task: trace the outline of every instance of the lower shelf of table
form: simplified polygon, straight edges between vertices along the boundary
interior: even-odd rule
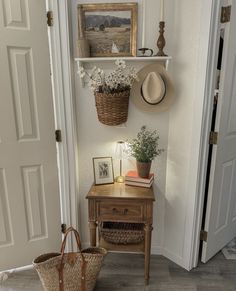
[[[115,244],[107,242],[102,238],[100,238],[99,242],[99,246],[104,248],[110,251],[133,252],[144,253],[145,248],[144,241],[142,243],[136,244]]]

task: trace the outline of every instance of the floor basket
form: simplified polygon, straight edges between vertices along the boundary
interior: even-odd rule
[[[127,121],[128,115],[128,109],[130,92],[131,91],[127,90],[122,92],[116,93],[103,93],[95,92],[95,98],[98,118],[100,122],[106,125],[113,126],[121,124]]]
[[[105,249],[97,247],[81,250],[81,244],[79,234],[74,228],[69,227],[66,232],[62,244],[60,253],[49,253],[38,256],[33,263],[34,267],[37,271],[45,291],[91,291],[94,289],[98,275],[100,271],[103,259],[107,252]],[[78,248],[76,252],[65,253],[67,237],[70,232],[74,232]]]
[[[141,243],[144,239],[144,225],[141,223],[132,223],[110,222],[103,222],[100,227],[100,236],[106,241],[113,244],[136,244]]]

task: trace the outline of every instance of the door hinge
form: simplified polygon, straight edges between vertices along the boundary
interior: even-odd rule
[[[61,130],[56,130],[55,133],[55,138],[57,142],[62,142],[62,135]]]
[[[221,8],[221,23],[225,23],[230,22],[231,14],[231,4],[230,6],[226,6]]]
[[[217,105],[218,101],[219,97],[218,99],[219,94],[217,92],[214,96],[214,105]]]
[[[212,131],[210,132],[209,143],[211,145],[216,145],[218,142],[218,132],[214,132]]]
[[[207,242],[208,232],[204,230],[201,230],[200,235],[200,240],[203,241]]]
[[[61,225],[61,232],[64,233],[66,232],[67,227],[65,223],[64,223],[62,224]]]
[[[53,12],[52,11],[48,11],[47,14],[47,24],[49,27],[53,26]]]

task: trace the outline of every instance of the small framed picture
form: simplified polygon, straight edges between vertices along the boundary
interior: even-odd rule
[[[95,185],[110,184],[114,183],[114,178],[113,167],[112,158],[110,157],[96,157],[94,158],[93,159],[93,163],[94,175]]]
[[[86,4],[78,4],[78,18],[79,38],[84,38],[89,41],[91,57],[132,56],[136,56],[137,28],[137,19],[138,3],[108,3]]]

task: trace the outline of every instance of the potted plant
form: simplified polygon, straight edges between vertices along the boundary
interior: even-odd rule
[[[104,124],[109,125],[118,125],[123,123],[127,121],[130,90],[135,79],[137,79],[137,76],[135,68],[126,64],[124,60],[117,59],[115,63],[116,67],[113,71],[107,74],[101,69],[96,67],[95,66],[89,74],[83,67],[79,67],[79,73],[81,78],[87,77],[89,85],[95,96],[96,105],[98,117],[99,121]]]
[[[152,160],[157,156],[161,154],[164,150],[165,149],[159,149],[158,146],[159,136],[156,130],[153,131],[147,130],[146,126],[142,126],[140,130],[137,135],[137,137],[127,142],[128,150],[128,154],[136,158],[137,171],[139,176],[143,178],[148,178],[149,176],[151,165]]]

